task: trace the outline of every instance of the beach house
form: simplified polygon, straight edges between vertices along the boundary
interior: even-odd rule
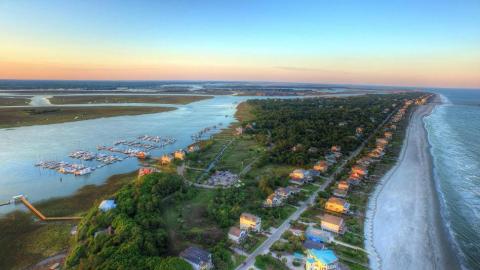
[[[325,209],[331,211],[340,213],[344,213],[348,212],[350,205],[349,203],[348,203],[343,199],[335,197],[330,197],[326,203],[325,205]]]
[[[185,158],[185,152],[182,150],[178,150],[174,152],[174,158],[180,160],[184,160]]]
[[[240,229],[244,230],[251,231],[259,232],[261,229],[261,218],[252,214],[248,213],[242,213],[240,217]]]
[[[321,242],[317,242],[306,239],[303,243],[302,246],[306,249],[322,249],[326,246]]]
[[[336,216],[328,214],[323,214],[325,215],[319,216],[319,217],[321,221],[321,228],[328,231],[339,234],[343,233],[344,229],[344,222],[343,218]]]
[[[376,139],[376,145],[379,146],[383,146],[383,147],[387,145],[388,143],[388,141],[384,138],[380,138]]]
[[[333,195],[340,198],[345,198],[347,196],[348,190],[344,189],[338,189],[338,188],[333,191]]]
[[[283,197],[280,196],[276,193],[271,193],[266,199],[264,203],[264,206],[267,207],[276,207],[281,205],[283,201]]]
[[[138,176],[139,178],[145,175],[147,175],[151,174],[155,172],[156,172],[160,171],[155,168],[151,167],[143,167],[139,169]]]
[[[338,258],[332,250],[326,249],[307,249],[306,252],[307,256],[305,267],[306,270],[334,270],[338,269]]]
[[[103,212],[105,212],[109,211],[117,207],[115,200],[103,200],[100,204],[98,208]]]
[[[163,155],[160,159],[160,164],[163,165],[168,165],[172,162],[172,158],[173,159],[171,155]]]
[[[304,234],[306,239],[314,242],[329,243],[333,241],[333,237],[332,233],[329,232],[324,230],[313,228],[315,227],[309,226],[305,232]]]
[[[296,169],[288,175],[291,177],[289,178],[294,179],[304,179],[305,177],[305,170],[301,169]]]
[[[197,247],[191,246],[181,252],[179,256],[189,263],[190,263],[194,270],[206,270],[213,269],[212,255],[207,251],[199,248]]]
[[[356,165],[351,168],[351,174],[355,174],[361,176],[359,177],[363,177],[368,174],[368,172],[366,168],[362,166],[358,165]]]
[[[230,228],[228,234],[228,239],[232,241],[237,244],[242,242],[246,239],[247,235],[247,233],[245,230],[241,230],[239,227],[234,226]]]
[[[337,187],[338,189],[347,190],[349,189],[349,183],[346,181],[339,181]]]
[[[314,165],[313,169],[322,173],[326,172],[328,169],[328,165],[327,161],[323,160],[320,161],[319,161]]]
[[[189,146],[188,145],[187,151],[191,153],[200,150],[200,146],[197,144],[193,144]]]
[[[280,187],[275,190],[275,192],[276,194],[284,199],[286,199],[292,195],[297,193],[301,190],[300,189],[292,186],[291,186],[284,187]]]

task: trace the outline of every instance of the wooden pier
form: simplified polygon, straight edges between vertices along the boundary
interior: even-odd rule
[[[15,199],[20,201],[21,202],[36,216],[41,220],[44,221],[64,221],[75,220],[79,220],[82,218],[80,217],[47,217],[44,215],[37,209],[22,195],[15,197]]]

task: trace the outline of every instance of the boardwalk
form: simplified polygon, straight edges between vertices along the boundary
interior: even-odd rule
[[[28,201],[24,196],[20,196],[19,198],[22,203],[36,216],[41,220],[44,221],[60,221],[75,220],[79,220],[82,218],[80,217],[46,217],[38,210],[31,204]]]

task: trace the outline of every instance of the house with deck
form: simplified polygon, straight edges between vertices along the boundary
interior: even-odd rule
[[[316,164],[315,164],[313,168],[314,170],[319,172],[324,173],[327,171],[329,166],[328,165],[327,161],[323,160],[318,161]]]
[[[160,164],[163,165],[168,165],[172,162],[173,158],[171,155],[163,155],[160,159]]]
[[[331,233],[327,231],[315,228],[311,226],[309,226],[305,232],[305,239],[315,242],[324,243],[328,243],[332,242],[334,238],[333,237],[332,233]]]
[[[305,270],[334,270],[338,269],[338,258],[332,250],[326,249],[306,249],[306,259]]]
[[[228,239],[235,243],[239,244],[245,240],[247,236],[247,231],[241,229],[238,227],[234,226],[230,228],[228,234]]]
[[[333,194],[335,196],[341,198],[345,198],[347,196],[348,190],[344,189],[340,189],[336,188],[338,189],[334,189]]]
[[[261,218],[252,214],[248,213],[242,213],[240,217],[240,229],[248,231],[252,231],[259,232],[261,229]]]
[[[343,218],[341,217],[336,216],[328,214],[322,214],[324,215],[320,216],[319,217],[321,221],[321,225],[320,223],[322,229],[328,231],[338,234],[342,234],[344,231],[345,227]]]
[[[350,204],[343,199],[335,197],[330,197],[327,201],[325,205],[325,209],[331,211],[339,213],[344,213],[348,212],[350,205]]]
[[[186,155],[185,151],[181,150],[178,150],[174,152],[174,158],[179,160],[183,160],[185,159],[185,155]]]
[[[368,170],[364,167],[359,165],[356,165],[351,168],[351,174],[355,174],[361,177],[363,177],[367,175],[368,174]]]
[[[275,192],[276,194],[284,199],[286,199],[291,196],[301,191],[299,190],[301,189],[292,186],[291,186],[284,187],[280,187],[275,190]]]
[[[197,247],[192,246],[188,248],[181,252],[179,256],[189,263],[190,263],[194,270],[206,270],[213,269],[214,267],[212,259],[212,254],[207,251]]]
[[[283,197],[280,196],[276,193],[271,193],[266,199],[264,203],[264,206],[267,207],[277,207],[282,205],[283,201]]]

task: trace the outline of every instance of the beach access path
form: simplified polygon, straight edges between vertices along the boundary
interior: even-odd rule
[[[369,201],[365,230],[366,241],[365,246],[369,253],[370,265],[371,269],[455,269],[459,268],[450,246],[443,226],[439,208],[439,203],[432,174],[432,164],[426,130],[424,126],[423,118],[431,113],[436,104],[440,102],[438,96],[430,103],[416,108],[411,117],[399,158],[395,165],[380,181]]]

